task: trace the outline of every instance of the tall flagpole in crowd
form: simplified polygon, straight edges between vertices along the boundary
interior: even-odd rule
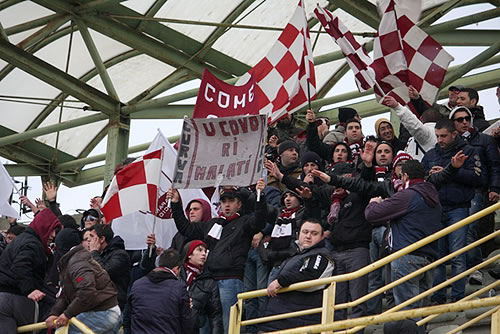
[[[161,150],[160,168],[159,171],[157,186],[156,198],[155,203],[155,211],[153,217],[153,223],[152,232],[154,235],[155,231],[155,227],[157,218],[158,210],[158,201],[159,197],[160,183],[162,171],[164,154],[164,147],[162,147]],[[154,245],[150,245],[149,248],[149,258],[151,258]],[[170,207],[170,200],[169,198],[168,207]]]

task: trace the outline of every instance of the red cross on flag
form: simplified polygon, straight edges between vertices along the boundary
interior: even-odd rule
[[[249,71],[254,73],[257,84],[256,91],[260,113],[268,115],[268,123],[272,124],[287,114],[295,112],[308,103],[308,94],[312,100],[316,95],[316,84],[314,66],[308,26],[302,0],[300,1],[289,22],[267,55]],[[250,78],[248,72],[239,80],[238,84],[245,82]]]
[[[454,58],[444,50],[441,45],[416,25],[421,11],[421,1],[409,0],[383,0],[378,3],[379,12],[383,13],[376,38],[374,42],[374,58],[371,67],[375,70],[377,82],[383,90],[382,93],[378,87],[374,87],[376,93],[379,97],[388,94],[392,95],[402,104],[409,102],[408,85],[414,86],[426,102],[432,106],[435,100],[449,65]]]
[[[108,222],[116,218],[138,211],[142,211],[155,213],[157,205],[158,186],[160,178],[162,163],[162,157],[163,149],[158,149],[139,158],[121,170],[114,176],[103,200],[103,205],[101,210]]]

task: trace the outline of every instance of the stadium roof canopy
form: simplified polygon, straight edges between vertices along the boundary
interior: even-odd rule
[[[172,119],[191,114],[194,105],[182,101],[197,95],[197,89],[179,90],[178,86],[200,78],[205,67],[220,78],[233,82],[265,56],[294,11],[298,0],[155,0],[32,0],[2,0],[0,7],[0,155],[14,163],[7,166],[11,176],[38,176],[56,178],[69,187],[111,178],[114,167],[130,153],[143,151],[148,143],[129,148],[129,132],[132,119]],[[419,25],[444,46],[480,47],[482,51],[463,64],[453,63],[447,74],[440,97],[444,97],[450,84],[463,84],[480,90],[497,86],[500,75],[500,30],[471,28],[475,24],[498,18],[500,14],[499,0],[485,1],[459,0],[422,0],[423,9]],[[343,56],[330,36],[324,33],[312,13],[317,1],[306,0],[305,4],[311,32],[319,93],[312,106],[317,110],[325,111],[334,121],[338,113],[331,104],[350,101],[361,96],[373,96],[372,92],[361,94],[355,91],[335,95],[338,81],[350,71]],[[375,0],[323,0],[318,3],[337,14],[370,52],[379,21]],[[352,104],[364,117],[388,111],[371,99]],[[457,8],[485,3],[481,12],[453,17],[447,21],[441,18]],[[107,154],[88,156],[102,140],[107,140]],[[477,73],[465,77],[473,69]],[[487,66],[482,72],[476,69]],[[85,167],[97,163],[97,167]]]

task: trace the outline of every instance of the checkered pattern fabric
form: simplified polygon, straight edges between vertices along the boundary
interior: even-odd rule
[[[375,72],[369,65],[373,62],[366,52],[355,39],[353,35],[341,21],[328,10],[322,8],[318,5],[314,12],[316,16],[326,31],[333,37],[345,56],[347,62],[354,74],[356,83],[359,91],[362,92],[367,90],[375,86]]]
[[[431,105],[433,104],[445,75],[449,64],[454,59],[439,44],[416,25],[418,18],[410,9],[412,0],[403,0],[396,3],[394,0],[385,0],[378,3],[380,12],[383,13],[376,38],[374,42],[374,59],[371,66],[375,71],[377,81],[383,92],[376,85],[374,89],[376,94],[380,97],[386,94],[392,95],[402,104],[409,102],[407,87],[411,85],[415,87],[425,101]]]
[[[260,113],[268,115],[268,122],[271,124],[283,117],[284,115],[293,113],[305,105],[308,101],[308,93],[312,100],[316,95],[316,84],[314,66],[308,26],[302,0],[301,0],[287,25],[274,45],[266,56],[250,70],[254,72],[257,84],[256,91]],[[244,82],[248,79],[249,75],[247,72],[238,82]]]
[[[121,170],[114,176],[105,196],[101,210],[108,222],[116,218],[138,211],[155,212],[157,204],[157,192],[161,169],[162,161],[162,148],[142,156]]]

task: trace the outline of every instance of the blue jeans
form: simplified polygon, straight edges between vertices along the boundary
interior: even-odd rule
[[[261,289],[265,289],[267,286],[267,282],[269,271],[267,267],[262,262],[257,250],[252,248],[249,251],[245,266],[244,279],[244,291],[249,291]],[[259,317],[263,314],[267,296],[245,300],[245,308],[246,319],[251,319]],[[246,327],[247,333],[257,333],[257,328],[253,326]]]
[[[466,260],[467,268],[470,268],[482,262],[483,259],[481,249],[480,247],[476,247],[466,252]],[[471,215],[482,210],[485,205],[485,195],[487,194],[481,191],[476,191],[475,195],[471,202],[471,207],[469,210],[469,214]],[[474,221],[468,225],[467,238],[467,245],[468,245],[478,240],[477,225],[478,221]]]
[[[217,280],[218,285],[222,309],[222,315],[224,330],[225,333],[228,333],[229,319],[230,310],[231,306],[237,302],[237,294],[243,292],[243,281],[239,279],[226,279],[222,280]]]
[[[433,271],[429,270],[424,273],[402,283],[393,288],[393,292],[396,305],[398,305],[412,298],[429,289],[432,285]],[[392,280],[394,281],[422,268],[432,262],[425,257],[408,254],[396,259],[391,262]],[[406,310],[425,306],[424,300],[417,301],[404,308]]]
[[[469,229],[465,226],[445,236],[438,240],[439,254],[440,258],[445,256],[466,246],[467,230]],[[469,213],[469,208],[457,208],[447,211],[443,211],[442,215],[441,224],[442,228],[445,228],[467,217]],[[466,258],[464,253],[451,259],[452,272],[452,276],[458,275],[466,270]],[[451,300],[454,301],[458,300],[464,297],[465,289],[465,278],[453,282],[451,293]],[[435,269],[434,286],[438,285],[446,280],[446,271],[445,264],[441,264]],[[432,297],[433,300],[439,303],[446,303],[446,288],[443,288],[434,293]]]
[[[104,311],[96,311],[82,312],[75,317],[82,322],[88,327],[96,334],[106,334],[117,333],[121,325],[121,313],[119,308],[120,307],[116,306],[112,308]],[[72,325],[69,328],[69,333],[72,334],[82,333],[79,329]]]

